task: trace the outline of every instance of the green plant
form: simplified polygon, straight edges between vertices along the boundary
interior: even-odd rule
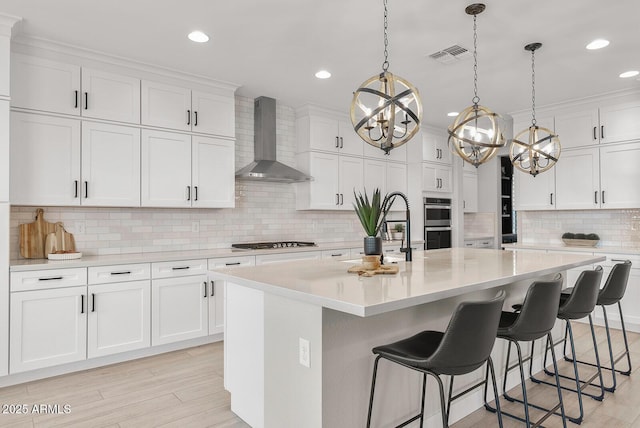
[[[399,233],[404,232],[404,224],[400,223],[396,223],[393,229],[394,231]]]
[[[354,195],[355,199],[354,208],[367,235],[368,236],[376,236],[382,226],[383,220],[390,208],[387,195],[382,198],[380,190],[376,187],[370,200],[365,189],[364,194],[354,191]]]

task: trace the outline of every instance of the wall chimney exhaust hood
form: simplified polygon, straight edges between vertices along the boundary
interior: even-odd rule
[[[236,172],[236,178],[239,180],[247,180],[288,183],[310,181],[311,177],[276,160],[276,99],[265,97],[259,97],[255,99],[254,107],[254,161]]]

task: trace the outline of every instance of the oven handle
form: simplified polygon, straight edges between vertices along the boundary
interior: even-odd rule
[[[450,227],[435,227],[425,226],[425,230],[428,231],[450,231],[453,229]]]
[[[451,206],[449,205],[438,205],[424,204],[425,209],[451,209]]]

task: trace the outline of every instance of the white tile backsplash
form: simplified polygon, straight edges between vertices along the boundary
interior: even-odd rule
[[[115,254],[221,248],[229,247],[231,243],[268,240],[293,240],[325,242],[361,241],[363,233],[354,211],[295,211],[295,184],[236,181],[236,207],[232,209],[187,209],[129,208],[44,207],[46,220],[50,222],[62,221],[68,231],[74,234],[78,250],[88,255]],[[253,160],[253,99],[236,96],[236,167],[241,168]],[[292,108],[277,103],[278,160],[291,166],[295,166],[295,113]],[[10,219],[11,259],[19,258],[18,225],[34,221],[36,207],[12,206]],[[193,221],[199,222],[199,232],[192,232]],[[78,225],[81,221],[85,227],[85,233],[78,233]]]

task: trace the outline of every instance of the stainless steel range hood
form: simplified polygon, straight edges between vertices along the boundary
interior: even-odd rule
[[[236,172],[236,178],[240,180],[249,180],[275,182],[290,183],[308,181],[312,179],[309,176],[276,160],[276,99],[265,97],[259,97],[255,99],[254,120],[254,161]]]

